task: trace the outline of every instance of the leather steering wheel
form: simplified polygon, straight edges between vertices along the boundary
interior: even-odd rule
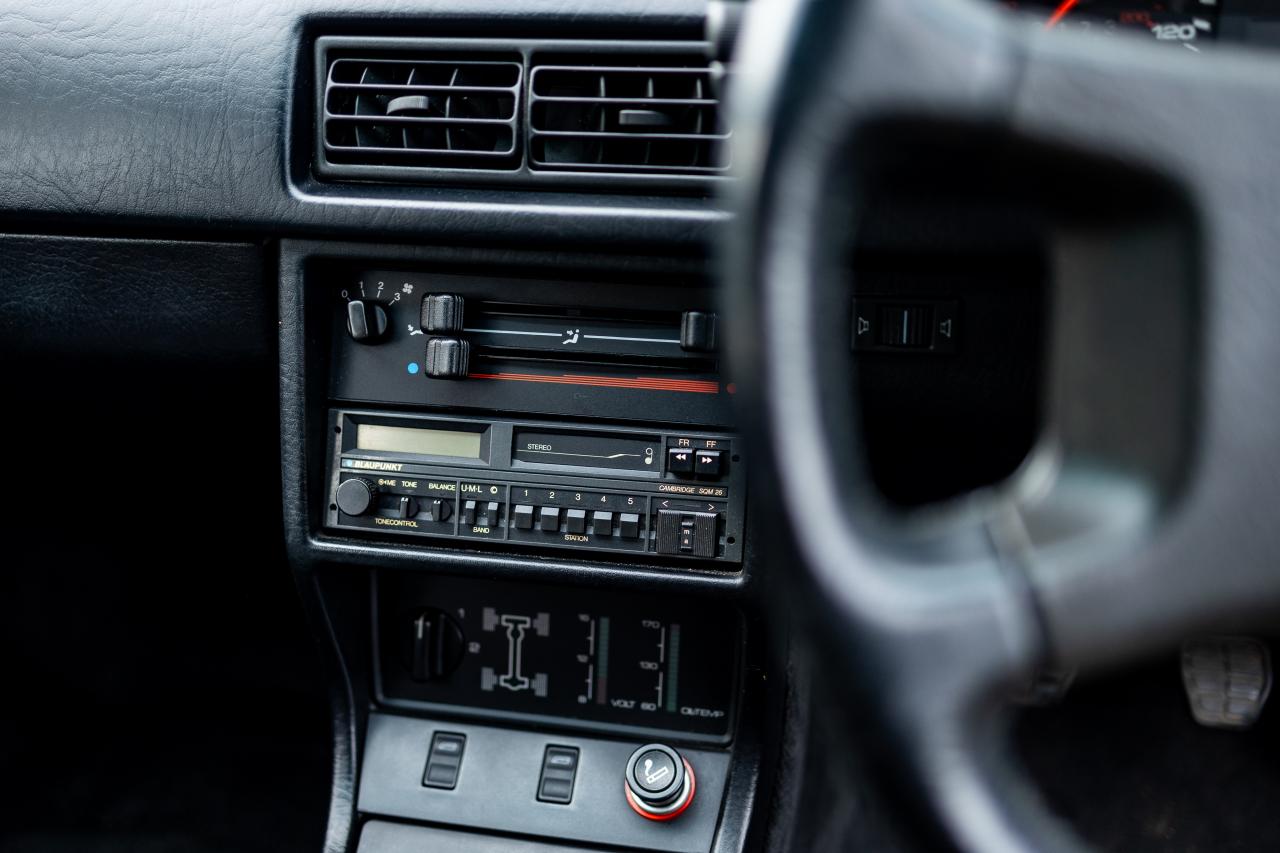
[[[1263,619],[1280,605],[1280,156],[1280,59],[1227,47],[1198,56],[1126,39],[1095,39],[1052,32],[974,0],[753,0],[738,45],[730,97],[738,179],[728,191],[735,219],[726,233],[723,271],[733,371],[759,429],[754,450],[766,472],[754,494],[775,494],[795,542],[797,582],[847,676],[882,727],[915,798],[949,842],[971,852],[1075,849],[1080,842],[1050,816],[1006,754],[999,712],[1009,691],[1047,664],[1099,667],[1161,648],[1209,626]],[[850,334],[851,283],[844,252],[866,206],[860,178],[875,169],[859,140],[884,123],[1000,133],[1012,141],[1108,165],[1099,175],[1132,174],[1164,189],[1143,220],[1091,239],[1062,238],[1052,250],[1042,436],[1022,469],[1002,484],[906,517],[888,510],[873,487],[859,447]]]

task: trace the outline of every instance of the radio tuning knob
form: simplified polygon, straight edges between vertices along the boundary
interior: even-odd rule
[[[357,477],[343,481],[336,490],[335,502],[342,513],[351,516],[358,516],[367,512],[373,504],[376,488],[373,483],[366,479]]]
[[[375,343],[385,336],[389,324],[385,308],[373,300],[353,299],[347,303],[347,329],[353,340],[362,343]]]
[[[634,750],[624,772],[624,793],[630,807],[644,818],[656,821],[672,820],[684,812],[692,802],[696,791],[696,781],[692,766],[673,748],[664,744],[652,743]]]

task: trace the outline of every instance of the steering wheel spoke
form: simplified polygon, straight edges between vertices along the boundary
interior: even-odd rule
[[[1103,50],[1087,39],[1028,38],[1022,78],[1009,120],[1014,131],[1064,147],[1101,154],[1123,167],[1148,172],[1171,189],[1163,211],[1127,234],[1113,233],[1057,252],[1051,332],[1049,437],[1044,450],[1054,471],[1018,505],[1029,530],[1028,564],[1056,654],[1077,662],[1096,662],[1147,650],[1196,630],[1273,612],[1280,602],[1280,524],[1280,409],[1276,393],[1280,362],[1280,166],[1272,153],[1280,133],[1280,66],[1272,56]]]
[[[1052,32],[970,0],[756,0],[740,43],[733,99],[739,180],[730,191],[738,216],[725,260],[735,359],[745,399],[760,415],[778,489],[817,608],[847,660],[849,677],[874,682],[855,692],[873,702],[938,823],[960,848],[986,851],[1070,846],[1072,842],[1012,778],[990,736],[1003,692],[1047,660],[1095,664],[1146,651],[1229,617],[1257,615],[1280,607],[1280,203],[1280,64],[1270,57],[1225,50],[1194,55],[1119,38],[1105,41]],[[1051,224],[1045,428],[1036,450],[1011,481],[903,522],[885,512],[857,451],[857,402],[851,399],[846,246],[862,212],[861,184],[877,165],[859,141],[887,123],[996,135],[1030,151]]]

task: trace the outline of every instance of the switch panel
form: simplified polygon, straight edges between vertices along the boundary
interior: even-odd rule
[[[533,731],[461,723],[448,725],[448,731],[465,735],[467,772],[460,774],[452,791],[424,788],[418,785],[428,733],[441,724],[426,719],[371,713],[360,767],[357,809],[364,817],[433,824],[548,840],[559,845],[672,853],[705,853],[711,851],[725,796],[730,757],[729,749],[701,746],[681,746],[681,753],[697,771],[696,794],[690,807],[677,820],[662,822],[645,819],[633,811],[625,798],[623,776],[630,754],[649,741],[643,738],[607,739],[584,736],[549,743],[546,735]],[[569,805],[539,798],[549,759],[557,749],[572,748],[576,761]],[[492,850],[510,850],[512,842],[492,836]]]
[[[958,337],[959,307],[955,301],[922,299],[905,300],[891,297],[858,296],[854,304],[852,322],[852,348],[858,351],[949,353],[955,351]]]

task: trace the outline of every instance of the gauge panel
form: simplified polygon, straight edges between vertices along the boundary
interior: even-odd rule
[[[1217,35],[1218,7],[1216,0],[1005,0],[1004,7],[1034,17],[1045,29],[1076,32],[1105,37],[1125,34],[1151,39],[1161,44],[1198,53],[1205,42],[1213,40]]]
[[[740,649],[740,618],[734,610],[651,596],[446,578],[383,574],[378,579],[380,699],[385,705],[483,717],[502,718],[649,733],[678,732],[720,742],[730,735]],[[416,628],[423,613],[447,615],[453,643],[463,650],[456,664],[445,671],[415,673],[413,645],[422,635]]]

